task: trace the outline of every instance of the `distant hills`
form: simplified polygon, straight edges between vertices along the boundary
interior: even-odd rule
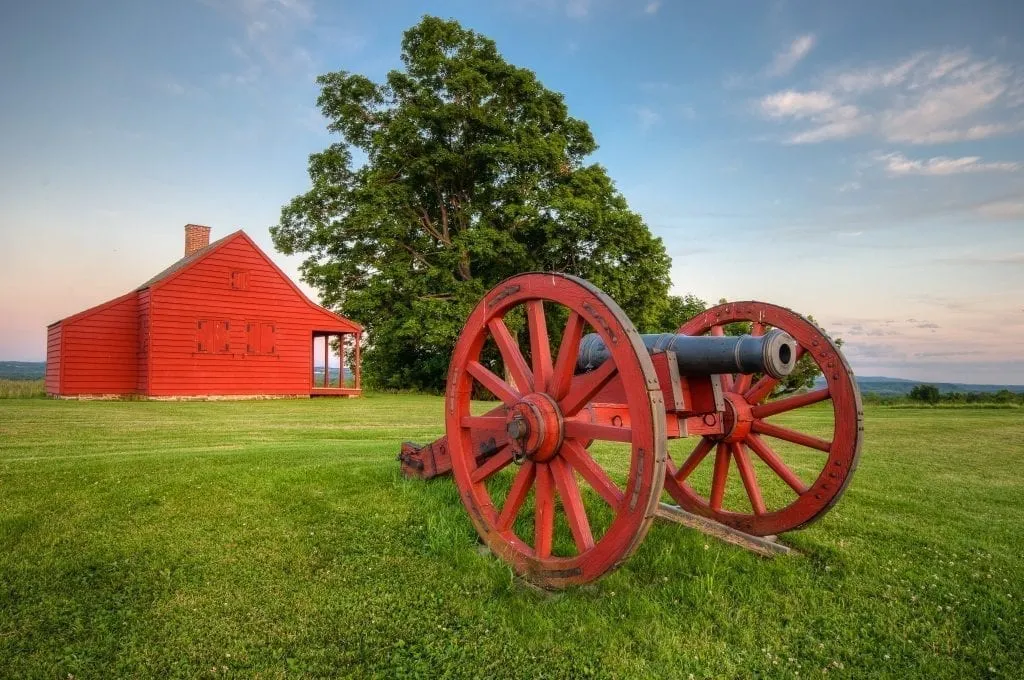
[[[884,396],[895,396],[908,395],[913,387],[922,384],[935,385],[941,393],[956,392],[966,393],[970,392],[995,393],[1005,389],[1017,393],[1024,393],[1024,385],[996,385],[949,383],[915,380],[875,376],[857,376],[856,380],[861,392],[865,394],[872,393]],[[824,385],[824,379],[819,377],[816,383]]]
[[[45,362],[0,361],[0,378],[9,379],[18,379],[31,380],[43,378],[45,373]]]
[[[857,376],[857,382],[862,393],[872,393],[885,396],[907,395],[914,386],[921,384],[933,384],[943,393],[952,392],[971,392],[994,393],[1004,389],[1017,393],[1024,393],[1024,385],[994,385],[933,382],[876,376]],[[45,369],[45,362],[0,361],[0,378],[11,379],[40,379],[44,377]],[[331,366],[330,373],[331,380],[337,380],[338,369]],[[317,379],[322,380],[323,367],[316,367],[315,374]],[[352,373],[346,365],[345,375],[348,380],[353,378]],[[818,378],[818,384],[824,383],[823,378]]]

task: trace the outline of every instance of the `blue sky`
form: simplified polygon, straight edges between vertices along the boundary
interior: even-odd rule
[[[0,11],[0,277],[0,359],[42,360],[46,324],[131,289],[180,256],[186,222],[211,225],[214,238],[243,227],[297,280],[298,259],[274,253],[268,232],[286,201],[307,188],[306,158],[332,141],[315,106],[315,75],[341,69],[380,79],[398,65],[400,34],[427,12],[456,20],[493,38],[507,60],[535,71],[545,86],[564,93],[572,115],[589,122],[600,146],[595,156],[672,254],[674,292],[775,302],[809,315],[840,336],[856,373],[933,380],[1024,383],[1024,3],[1007,2],[677,2],[650,0],[521,0],[369,3],[287,0],[67,1],[8,4]]]

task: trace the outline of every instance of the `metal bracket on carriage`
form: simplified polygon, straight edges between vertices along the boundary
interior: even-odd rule
[[[450,456],[447,445],[447,437],[443,437],[427,445],[421,445],[411,442],[403,442],[398,459],[401,464],[401,470],[404,476],[408,478],[429,479],[450,473],[451,467]]]
[[[429,479],[450,474],[452,465],[446,435],[429,444],[421,445],[411,442],[403,442],[398,458],[401,464],[401,471],[406,478]],[[478,439],[474,438],[474,445],[477,451],[476,461],[478,466],[500,450],[501,444],[493,436],[485,437]],[[491,412],[504,411],[501,407]]]
[[[720,376],[716,375],[698,376],[680,376],[675,353],[671,351],[659,350],[650,355],[664,399],[667,435],[671,438],[722,435],[724,431],[722,413],[726,410]],[[590,423],[629,428],[629,413],[621,381],[613,380],[607,384],[584,409],[589,415]]]

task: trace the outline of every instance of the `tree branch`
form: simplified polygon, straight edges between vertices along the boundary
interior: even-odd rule
[[[425,256],[411,248],[411,247],[404,243],[399,242],[399,245],[409,253],[414,259],[419,261],[423,264],[428,267],[433,266],[425,258]]]

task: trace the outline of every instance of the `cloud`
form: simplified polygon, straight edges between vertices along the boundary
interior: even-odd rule
[[[648,107],[638,107],[633,109],[642,130],[646,131],[650,129],[661,120],[661,116],[659,113]]]
[[[891,142],[914,144],[930,144],[982,139],[1024,130],[1024,114],[1019,103],[1024,86],[1014,69],[993,59],[980,61],[967,50],[918,53],[890,65],[833,71],[818,78],[816,87],[802,91],[789,89],[765,95],[758,102],[758,108],[765,118],[803,124],[788,134],[786,141],[795,144],[815,143],[869,133]]]
[[[662,4],[660,0],[655,0],[648,3],[645,8],[645,13],[651,15],[656,14],[659,10]]]
[[[586,18],[590,13],[592,4],[592,0],[568,0],[565,8],[567,16],[574,18]]]
[[[221,75],[222,83],[248,85],[254,83],[268,73],[293,75],[297,72],[309,74],[315,70],[315,61],[312,54],[299,44],[300,33],[312,31],[322,32],[331,30],[316,27],[316,17],[311,0],[201,0],[205,4],[234,21],[241,27],[240,34],[229,42],[229,49],[242,64],[239,72]],[[330,43],[351,51],[360,50],[366,41],[359,36],[346,32],[330,36]]]
[[[999,264],[1024,265],[1024,252],[999,255],[965,255],[948,258],[943,258],[937,261],[952,264],[979,264],[986,265]]]
[[[774,118],[790,117],[800,119],[812,117],[836,108],[838,104],[837,100],[830,94],[826,92],[801,92],[793,90],[786,90],[763,97],[760,102],[760,108],[765,115]]]
[[[181,96],[187,93],[187,88],[182,84],[173,80],[169,80],[163,83],[163,90],[168,94],[175,96]]]
[[[994,201],[983,204],[975,208],[975,212],[979,215],[986,218],[996,220],[1009,220],[1024,219],[1024,200],[1012,201]]]
[[[816,40],[814,34],[805,34],[794,39],[787,47],[776,54],[768,68],[768,74],[776,77],[789,73],[814,47]]]
[[[1024,168],[1024,164],[1013,162],[982,162],[979,156],[969,156],[954,158],[941,156],[920,160],[910,159],[899,153],[890,153],[877,157],[878,161],[884,163],[886,171],[890,176],[905,176],[912,175],[935,176],[985,172],[1014,172]]]
[[[851,181],[843,184],[839,186],[837,190],[841,193],[843,193],[860,190],[862,185],[856,181]],[[859,235],[863,232],[857,232],[857,235]]]

